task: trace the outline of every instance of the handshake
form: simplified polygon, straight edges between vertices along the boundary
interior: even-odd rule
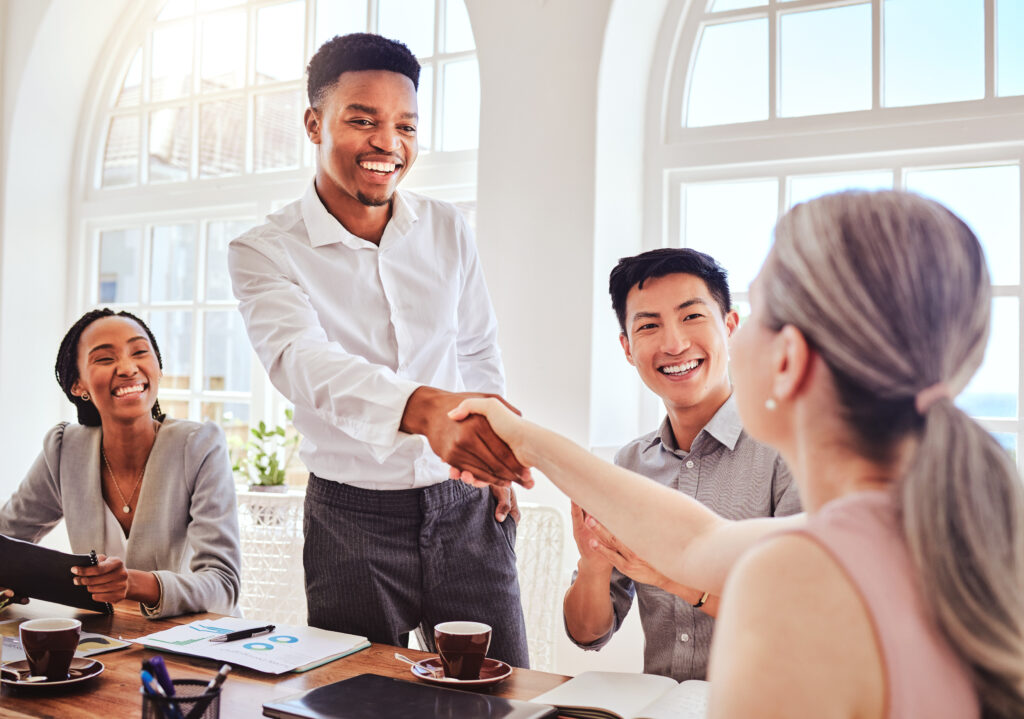
[[[435,453],[451,467],[450,479],[459,479],[478,486],[493,485],[509,488],[513,482],[528,488],[534,485],[529,471],[530,461],[523,445],[525,422],[518,411],[498,395],[477,393],[459,393],[423,386],[414,391],[407,402],[400,426],[400,431],[424,435]]]

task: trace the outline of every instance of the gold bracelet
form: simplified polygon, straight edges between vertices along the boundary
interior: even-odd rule
[[[709,592],[705,591],[698,601],[698,602],[692,605],[695,608],[699,608],[703,606],[706,602],[709,597]]]

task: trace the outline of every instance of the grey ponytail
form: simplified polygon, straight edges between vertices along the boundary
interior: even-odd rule
[[[842,411],[861,454],[879,461],[891,460],[898,442],[909,435],[918,438],[917,453],[898,486],[905,535],[924,597],[951,646],[970,669],[986,717],[1005,719],[1024,717],[1024,486],[1009,456],[986,431],[943,397],[919,413],[914,401],[919,392],[940,382],[957,394],[981,364],[989,325],[991,290],[981,248],[975,236],[961,220],[939,204],[905,192],[852,193],[827,196],[796,207],[780,220],[762,284],[771,324],[777,328],[789,323],[800,329],[829,366],[836,381]]]

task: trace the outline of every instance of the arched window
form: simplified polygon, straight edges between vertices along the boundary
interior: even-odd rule
[[[313,154],[301,124],[306,102],[304,69],[311,55],[329,37],[359,31],[375,32],[404,41],[421,61],[419,142],[421,155],[402,186],[459,203],[472,221],[475,199],[479,88],[475,43],[464,0],[155,0],[142,7],[122,38],[113,42],[107,66],[98,79],[92,117],[88,119],[77,222],[80,234],[77,297],[81,309],[103,305],[136,312],[150,323],[166,359],[160,404],[174,417],[220,421],[238,446],[252,421],[281,419],[284,403],[270,387],[251,350],[231,292],[226,263],[227,242],[282,205],[302,195],[313,174]]]
[[[651,108],[657,114],[647,135],[647,183],[661,192],[649,192],[645,214],[646,244],[695,247],[716,256],[728,270],[742,316],[750,282],[767,253],[775,220],[792,204],[823,193],[849,188],[902,188],[937,198],[963,217],[982,239],[995,289],[992,332],[984,364],[958,401],[1018,457],[1024,440],[1020,411],[1024,398],[1022,316],[1022,244],[1024,126],[1024,5],[1013,0],[952,0],[938,4],[922,0],[710,0],[705,3],[675,2],[669,5],[652,75]],[[644,421],[653,427],[659,408],[648,396]]]

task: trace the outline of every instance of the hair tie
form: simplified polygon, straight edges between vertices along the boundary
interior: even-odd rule
[[[940,381],[918,392],[915,396],[915,406],[917,411],[920,415],[924,415],[935,402],[941,399],[952,399],[953,395],[949,388],[945,383]]]

